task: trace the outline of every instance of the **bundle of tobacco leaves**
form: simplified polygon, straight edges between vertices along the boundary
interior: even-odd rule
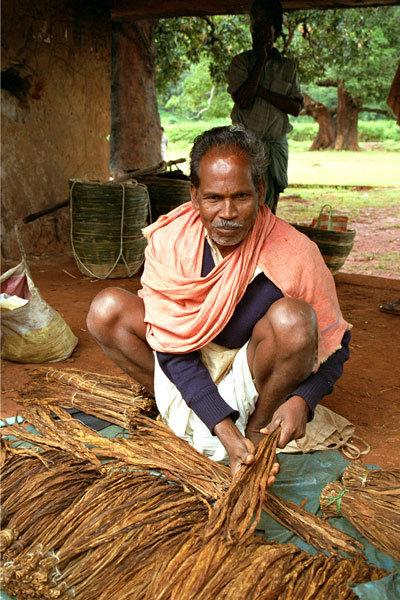
[[[237,471],[228,490],[215,505],[204,532],[206,538],[214,536],[220,531],[229,544],[251,536],[259,521],[264,501],[267,482],[272,465],[276,458],[276,449],[281,431],[280,426],[270,435],[265,437],[256,450],[255,460],[251,467],[244,465]]]
[[[50,407],[61,420],[53,421],[50,416],[49,407],[31,406],[24,408],[24,414],[29,422],[42,434],[40,438],[42,446],[69,450],[78,458],[85,457],[96,465],[102,460],[117,461],[132,468],[154,470],[163,474],[171,480],[180,481],[186,488],[202,495],[209,501],[219,500],[229,487],[231,480],[228,468],[218,464],[205,457],[184,441],[180,439],[163,423],[143,416],[136,416],[134,423],[134,428],[129,438],[119,437],[111,439],[105,438],[74,419],[59,407]],[[355,539],[324,521],[315,515],[267,491],[265,495],[264,508],[273,518],[319,550],[325,550],[337,556],[339,550],[353,556],[359,551],[357,546],[363,548]],[[7,428],[8,432],[34,444],[37,442],[37,436],[26,431],[24,427],[16,424]],[[88,454],[87,443],[92,447]]]
[[[377,470],[371,470],[365,465],[358,461],[349,464],[343,474],[341,482],[337,481],[329,484],[323,489],[320,498],[320,503],[324,518],[342,516],[346,517],[359,532],[375,546],[395,559],[400,561],[400,469],[395,469],[391,471],[381,469]]]
[[[92,482],[101,475],[100,470],[86,461],[78,460],[66,453],[52,450],[40,454],[36,452],[16,454],[6,463],[2,470],[1,491],[3,517],[1,537],[3,555],[6,560],[20,553],[35,540],[40,532],[45,529],[49,520],[53,520],[72,502],[81,495]]]
[[[158,567],[153,561],[159,550],[163,559],[173,556],[180,538],[199,523],[207,519],[210,507],[201,497],[184,491],[182,486],[170,483],[164,478],[145,472],[131,472],[116,470],[109,473],[91,484],[83,495],[76,499],[55,519],[49,515],[47,526],[41,530],[27,552],[19,555],[5,564],[2,575],[2,584],[9,594],[22,598],[38,599],[73,596],[87,600],[103,597],[119,599],[121,594],[110,595],[113,584],[120,588],[129,580],[132,597],[141,597],[135,593],[136,589],[144,591],[148,585],[144,576],[145,569],[149,577],[153,577]]]
[[[338,559],[321,553],[313,556],[291,544],[271,544],[256,536],[240,541],[235,544],[228,543],[219,533],[207,538],[201,535],[201,531],[198,527],[189,534],[174,556],[163,569],[163,577],[158,577],[153,580],[147,596],[153,600],[211,600],[220,599],[229,600],[256,599],[303,600],[335,598],[335,600],[358,598],[347,585],[349,581],[360,583],[381,578],[386,574],[383,570],[367,564],[364,558],[360,556],[352,559]]]
[[[9,594],[19,599],[42,600],[53,598],[84,600],[122,600],[130,598],[137,600],[203,600],[257,598],[283,599],[356,598],[347,585],[347,581],[360,582],[382,577],[385,571],[368,566],[361,556],[354,559],[339,559],[320,554],[313,557],[291,544],[270,544],[256,537],[240,538],[236,544],[228,544],[218,532],[207,538],[203,535],[210,514],[210,505],[200,495],[185,490],[183,485],[147,472],[121,470],[113,468],[87,486],[86,490],[57,515],[50,510],[46,523],[24,551],[6,561],[2,573],[2,585]],[[31,476],[30,489],[18,488],[21,506],[28,501],[32,489],[42,481],[42,471],[38,468]],[[54,452],[45,459],[57,460]],[[47,502],[54,500],[54,495],[47,495]],[[59,463],[66,456],[60,451]]]
[[[138,414],[144,414],[150,417],[155,417],[158,413],[154,397],[141,385],[133,381],[128,381],[122,378],[81,371],[77,369],[67,369],[63,370],[55,369],[41,368],[30,372],[31,380],[20,392],[22,404],[34,404],[62,406],[66,408],[74,408],[87,414],[92,415],[119,426],[129,429],[131,421]]]

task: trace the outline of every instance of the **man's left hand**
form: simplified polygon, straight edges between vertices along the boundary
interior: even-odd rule
[[[282,449],[292,440],[300,438],[304,436],[309,413],[309,408],[305,400],[299,396],[293,396],[286,401],[275,411],[269,424],[259,431],[264,434],[271,434],[280,424],[282,429],[278,445],[278,447]]]

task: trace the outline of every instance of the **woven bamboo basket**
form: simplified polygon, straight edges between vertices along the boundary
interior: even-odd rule
[[[142,234],[142,228],[146,226],[149,208],[149,198],[146,186],[138,183],[128,184],[101,183],[76,180],[71,179],[69,182],[70,190],[71,236],[71,243],[77,266],[83,274],[100,279],[130,277],[136,273],[143,263],[146,240]]]
[[[169,171],[169,172],[153,175],[144,176],[137,180],[145,184],[148,189],[151,207],[151,217],[154,222],[160,215],[167,213],[174,208],[190,200],[190,182],[187,176],[183,173],[179,171]]]
[[[325,262],[332,274],[336,274],[343,266],[353,246],[354,239],[356,232],[355,230],[341,231],[331,231],[313,228],[309,226],[296,224],[291,224],[298,230],[306,235],[318,245]]]

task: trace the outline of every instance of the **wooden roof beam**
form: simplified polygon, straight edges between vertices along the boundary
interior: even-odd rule
[[[127,21],[146,18],[165,18],[187,16],[197,16],[231,14],[243,14],[248,12],[252,0],[202,0],[196,4],[191,0],[111,0],[111,16],[114,21]],[[400,0],[283,0],[282,4],[285,11],[289,11],[301,9],[312,9],[355,8],[400,5]]]

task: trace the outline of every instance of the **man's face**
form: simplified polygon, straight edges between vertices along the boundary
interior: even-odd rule
[[[251,25],[250,29],[253,42],[253,47],[262,46],[266,46],[268,49],[272,47],[275,41],[275,28],[273,20],[267,12],[263,11],[258,11],[251,17]]]
[[[249,157],[242,153],[238,155],[233,149],[212,149],[205,154],[200,163],[199,172],[200,183],[198,189],[191,185],[191,196],[194,207],[200,211],[201,220],[213,241],[224,256],[228,254],[242,242],[255,222],[259,207],[264,204],[265,196],[265,182],[261,181],[257,188],[254,185],[251,170],[251,162]]]

